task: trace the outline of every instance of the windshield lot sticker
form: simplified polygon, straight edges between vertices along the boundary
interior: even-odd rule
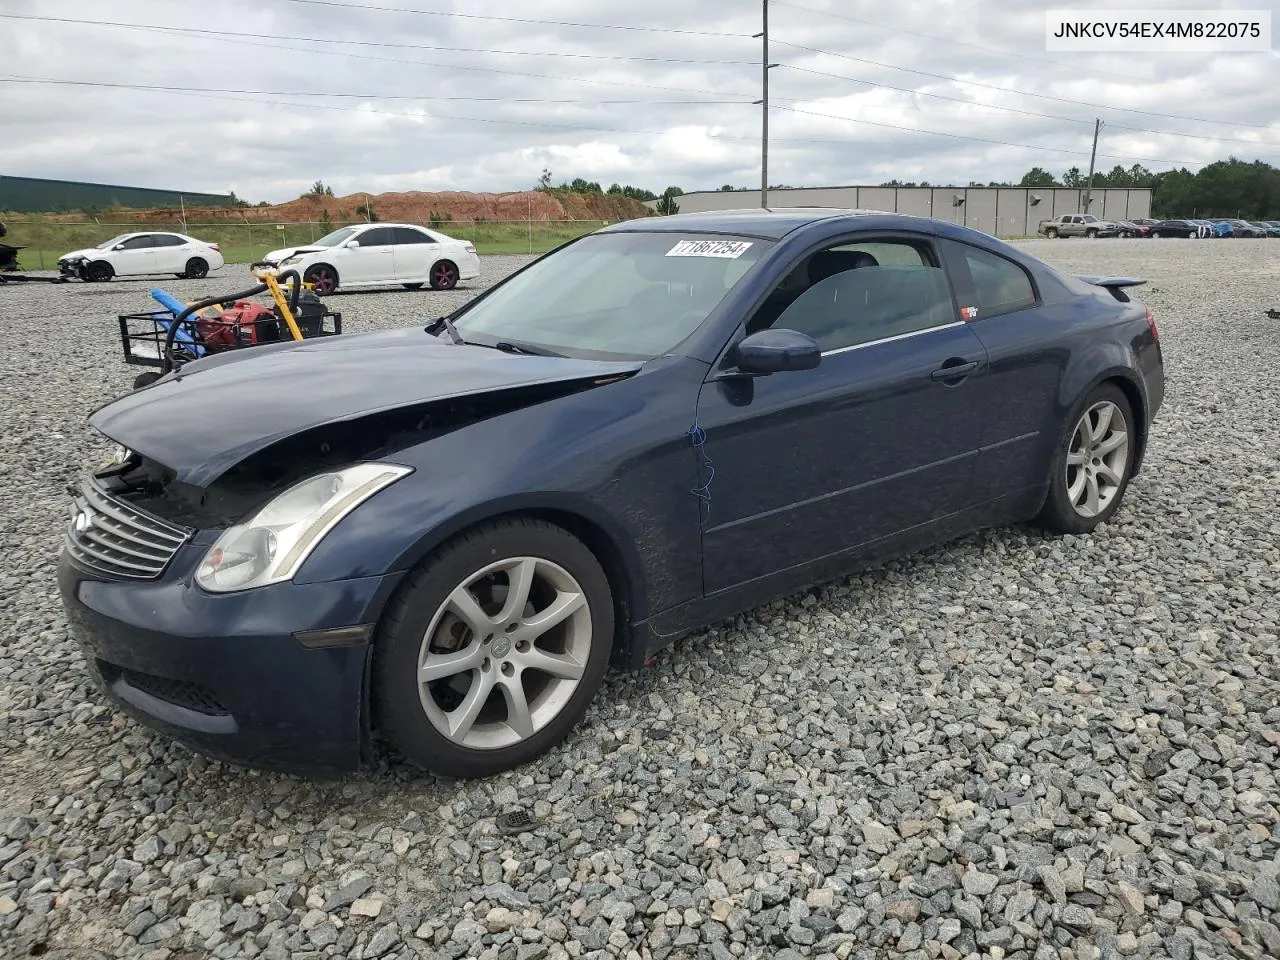
[[[744,241],[683,241],[679,242],[664,255],[670,257],[706,257],[736,259],[748,250],[752,246],[752,242]]]
[[[960,312],[963,319],[967,320],[971,320],[976,318],[978,314],[978,308],[969,306],[961,308]]]

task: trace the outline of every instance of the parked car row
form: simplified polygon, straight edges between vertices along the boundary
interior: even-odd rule
[[[1206,238],[1213,237],[1237,237],[1256,238],[1280,236],[1280,221],[1248,221],[1241,219],[1225,218],[1213,220],[1203,219],[1138,219],[1113,221],[1101,219],[1091,214],[1068,214],[1040,221],[1037,228],[1039,234],[1051,239],[1079,236],[1090,238],[1121,237],[1125,238],[1172,237]]]
[[[452,290],[459,281],[478,278],[481,266],[474,244],[413,224],[372,223],[343,227],[310,244],[271,251],[255,267],[296,270],[322,297],[340,289],[398,284],[413,291],[429,284],[435,290]],[[90,282],[105,282],[117,277],[173,275],[179,278],[201,279],[226,265],[219,245],[172,231],[124,233],[93,247],[72,251],[58,260],[60,274]]]
[[[1215,220],[1186,218],[1162,220],[1154,224],[1150,231],[1152,237],[1211,238],[1234,237],[1257,238],[1280,236],[1280,221],[1264,221],[1252,222],[1241,219],[1225,219]]]

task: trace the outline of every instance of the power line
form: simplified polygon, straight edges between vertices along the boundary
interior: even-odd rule
[[[111,89],[134,89],[146,92],[206,97],[216,99],[308,109],[322,109],[365,114],[373,114],[420,119],[484,123],[594,132],[600,131],[629,132],[596,125],[569,124],[549,122],[434,114],[424,112],[410,113],[359,107],[343,107],[330,104],[298,103],[249,99],[252,95],[275,96],[335,96],[331,94],[285,93],[281,92],[132,84],[91,81],[62,80],[47,78],[0,77],[0,83],[29,83],[82,86]],[[407,97],[399,99],[438,99],[429,97],[422,98]],[[443,99],[470,99],[466,98],[438,98]]]
[[[900,87],[880,82],[845,76],[784,63],[778,66],[795,71],[828,78],[843,80],[876,88],[892,90],[918,96],[945,100],[970,106],[1053,120],[1092,125],[1094,120],[1057,115],[1053,115],[995,104],[988,104],[957,97]],[[1215,142],[1240,143],[1256,147],[1272,146],[1280,148],[1280,143],[1201,135],[1136,127],[1110,123],[1113,128],[1164,136],[1168,136]]]
[[[295,36],[276,34],[256,34],[257,39],[340,44],[379,48],[416,49],[450,52],[521,56],[539,56],[612,61],[718,65],[753,65],[755,61],[713,60],[562,53],[547,51],[517,51],[483,48],[464,48],[433,45]],[[98,26],[186,35],[196,38],[243,44],[249,42],[241,33],[206,29],[1,13],[0,18],[79,25]],[[1012,107],[985,103],[787,64],[780,65],[799,72],[983,108],[1066,122],[1089,124],[1092,120],[1048,114]],[[1157,130],[1111,123],[1112,128],[1157,135],[1259,146],[1280,146],[1267,142]],[[447,67],[456,65],[429,64],[396,58],[365,57],[376,61]],[[681,102],[652,100],[601,100],[600,104],[646,103],[659,104]],[[358,54],[336,54],[332,51],[287,47],[297,52],[337,55],[359,58]],[[573,103],[578,101],[506,98],[492,98],[518,102]],[[582,80],[495,70],[500,73],[549,79]],[[804,49],[839,57],[843,55],[811,48]],[[316,95],[309,92],[292,92],[280,95]],[[456,69],[486,70],[478,67],[456,66]],[[276,45],[259,42],[255,44],[280,49]],[[385,95],[376,95],[381,99],[396,99]],[[681,88],[653,87],[673,91]],[[709,96],[719,95],[711,91],[704,91]],[[478,97],[458,99],[485,100]],[[408,98],[413,99],[446,99],[442,98]],[[795,4],[785,4],[807,10]]]
[[[792,3],[785,0],[769,0],[773,4],[863,25],[867,25],[888,31],[914,36],[952,45],[967,47],[1001,55],[1055,66],[1068,70],[1076,71],[1081,70],[1132,82],[1133,76],[1098,69],[1076,64],[1069,64],[1048,58],[1032,56],[1011,51],[905,29],[878,22]]]
[[[247,38],[229,38],[218,36],[195,38],[220,42],[233,42],[238,46],[248,45],[265,47],[275,51],[286,49],[300,52],[374,61],[406,64],[421,67],[434,67],[448,70],[486,73],[544,80],[658,90],[668,92],[688,94],[692,93],[715,97],[736,97],[746,99],[755,99],[755,93],[731,93],[724,91],[693,90],[683,87],[674,87],[591,77],[550,75],[505,69],[377,56],[366,54],[353,54],[340,51],[320,50],[292,47],[281,47],[273,42],[260,42]]]
[[[350,10],[360,10],[437,17],[531,24],[590,29],[599,29],[686,35],[709,37],[748,38],[747,34],[729,32],[693,30],[616,24],[589,23],[503,16],[458,13],[451,11],[439,11],[392,7],[379,5],[345,3],[338,0],[280,0],[285,2]]]
[[[307,96],[373,100],[493,102],[512,103],[598,105],[642,104],[679,105],[712,104],[719,105],[748,103],[743,100],[685,100],[624,99],[620,100],[497,97],[408,95],[392,94],[367,94],[342,92],[255,90],[235,88],[215,88],[73,80],[68,79],[23,77],[10,75],[0,78],[0,83],[23,83],[127,89],[147,91],[197,93],[220,93],[280,97]]]
[[[401,117],[419,120],[431,119],[445,121],[486,123],[595,133],[604,132],[651,136],[670,132],[663,130],[636,130],[598,125],[578,125],[549,122],[512,120],[398,111],[327,104],[265,101],[248,98],[254,94],[277,96],[263,91],[233,91],[244,95],[231,95],[215,88],[189,88],[82,81],[66,81],[53,79],[0,77],[0,82],[29,82],[78,85],[94,87],[140,89],[147,92],[256,104],[268,103],[272,106]],[[803,115],[882,127],[902,131],[1058,154],[1087,155],[1085,151],[1069,150],[926,130],[811,111],[779,105],[776,109]],[[774,137],[771,143],[820,143],[855,147],[869,145],[869,141],[838,140]],[[1204,166],[1204,161],[1175,161],[1162,159],[1099,154],[1112,159],[1143,161],[1153,163],[1190,166]],[[739,137],[707,133],[708,139],[745,142],[758,142],[754,137]],[[883,141],[876,145],[897,146],[902,141]]]
[[[531,56],[623,62],[644,62],[701,65],[755,65],[753,60],[711,60],[691,58],[626,56],[627,55],[573,53],[550,51],[529,51],[441,46],[437,45],[259,33],[255,32],[254,37],[261,39],[349,45],[379,48],[424,50],[440,52],[475,53],[509,56]],[[204,36],[213,39],[230,38],[238,42],[244,39],[244,33],[197,28],[18,14],[0,13],[0,19],[7,19],[86,26],[98,26],[155,32]],[[327,52],[323,51],[306,51],[296,47],[302,52]]]
[[[915,74],[957,83],[1023,96],[1086,107],[1091,109],[1112,110],[1170,119],[1207,123],[1212,123],[1271,130],[1270,126],[1239,121],[1194,117],[1099,104],[1025,91],[964,79],[950,75],[933,73],[839,53],[776,39],[772,41],[780,45],[813,53]]]
[[[808,116],[865,124],[916,133],[974,142],[985,143],[1038,151],[1087,156],[1090,152],[1054,148],[944,132],[904,126],[812,111],[779,105],[777,109]],[[1202,166],[1205,162],[1199,161],[1168,160],[1164,159],[1104,154],[1098,154],[1111,159],[1132,160],[1153,163]]]

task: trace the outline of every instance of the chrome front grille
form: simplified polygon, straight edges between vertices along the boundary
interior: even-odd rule
[[[67,551],[76,562],[90,570],[116,578],[152,581],[160,576],[178,550],[191,537],[191,531],[175,526],[143,512],[107,494],[90,480],[80,487],[80,494],[73,499],[65,541]]]

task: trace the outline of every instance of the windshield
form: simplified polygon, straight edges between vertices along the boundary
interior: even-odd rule
[[[129,237],[133,236],[133,234],[121,234],[98,245],[95,249],[107,249],[124,240]]]
[[[358,229],[354,227],[345,227],[332,232],[314,242],[312,246],[330,247],[338,245],[355,234]]]
[[[542,259],[460,311],[453,319],[463,338],[490,345],[501,340],[568,355],[604,358],[649,359],[669,352],[689,336],[772,245],[770,241],[708,234],[619,232],[592,234]]]

